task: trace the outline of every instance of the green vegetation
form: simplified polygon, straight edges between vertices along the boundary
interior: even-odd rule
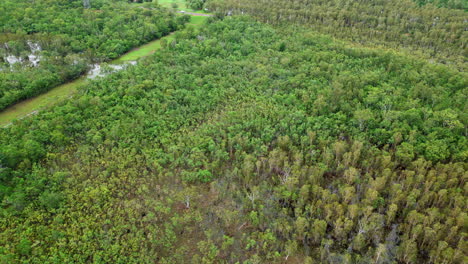
[[[379,263],[468,263],[466,219],[468,155],[467,126],[468,73],[464,72],[466,45],[459,21],[467,18],[462,11],[417,4],[409,0],[381,1],[267,1],[211,1],[206,4],[218,11],[215,17],[192,17],[186,28],[124,55],[118,60],[131,60],[142,57],[138,64],[78,86],[71,100],[62,100],[32,116],[17,120],[0,131],[0,263]],[[384,36],[372,34],[373,18],[384,24]],[[444,26],[436,30],[430,15],[439,17]],[[405,42],[402,36],[408,29],[415,35]],[[253,17],[225,16],[230,13],[248,13]],[[186,17],[170,19],[183,24],[188,22]],[[145,11],[146,3],[132,5]],[[444,63],[441,54],[449,54]],[[90,1],[91,9],[99,2]]]
[[[84,84],[87,80],[83,77],[81,77],[73,81],[56,87],[40,95],[30,99],[25,100],[10,107],[0,112],[0,126],[4,126],[10,124],[13,120],[24,117],[29,115],[34,114],[41,109],[45,107],[50,106],[56,103],[64,100],[70,97],[76,90],[80,85]]]
[[[2,197],[0,251],[5,262],[27,260],[32,263],[109,262],[116,263],[279,262],[289,259],[297,262],[362,263],[396,261],[410,263],[433,262],[464,262],[463,222],[466,217],[464,191],[467,151],[464,113],[467,75],[445,67],[375,49],[357,48],[305,30],[275,29],[247,19],[237,18],[211,22],[198,32],[191,30],[174,34],[174,40],[136,66],[88,84],[72,100],[1,130]]]
[[[53,89],[31,99],[25,100],[6,109],[0,113],[0,126],[4,126],[11,123],[14,119],[22,118],[31,114],[35,114],[39,110],[51,106],[68,98],[76,91],[79,86],[83,85],[88,81],[84,78],[79,78],[70,82],[53,88]],[[110,62],[110,64],[118,64],[129,61],[134,61],[152,54],[156,51],[161,48],[161,42],[167,43],[173,40],[174,36],[172,34],[144,45],[125,54],[119,58]],[[196,26],[200,26],[208,17],[196,16],[192,16],[190,19],[189,25]]]
[[[21,102],[9,107],[0,113],[0,127],[11,123],[14,119],[22,118],[30,114],[49,106],[51,106],[70,97],[75,92],[79,86],[84,85],[87,81],[86,77],[81,77],[70,82],[57,86],[50,90],[38,96]],[[153,41],[125,54],[121,57],[109,63],[120,63],[128,61],[133,61],[150,55],[161,47],[160,41],[164,39],[167,41],[173,38],[169,35],[157,40]]]
[[[193,12],[202,13],[206,13],[203,9],[203,5],[205,1],[201,0],[158,0],[157,3],[164,7],[175,9],[181,11]]]
[[[237,14],[246,13],[255,17],[262,21],[273,24],[298,24],[305,25],[316,31],[358,43],[396,49],[420,56],[453,66],[466,71],[466,62],[468,34],[466,32],[467,13],[461,10],[455,10],[435,7],[431,5],[420,7],[411,0],[363,0],[359,1],[351,0],[260,0],[256,1],[244,0],[209,0],[207,6],[211,10],[225,14],[230,13]]]
[[[457,9],[462,9],[467,10],[468,8],[468,1],[462,0],[413,0],[420,5],[432,4],[438,7],[443,7]]]
[[[141,46],[125,54],[121,57],[113,62],[117,62],[134,61],[140,58],[148,56],[155,52],[157,50],[161,48],[161,40],[170,41],[174,38],[172,37],[174,36],[171,35],[167,36],[157,40]]]
[[[191,8],[195,10],[202,10],[205,4],[205,0],[187,0],[187,5]]]
[[[133,48],[163,36],[183,26],[187,19],[182,16],[178,17],[150,3],[145,3],[146,7],[129,4],[125,1],[91,1],[92,5],[91,9],[84,9],[81,0],[65,1],[38,0],[32,2],[27,0],[13,1],[9,0],[0,2],[0,80],[0,111],[13,103],[38,95],[45,92],[57,85],[76,78],[84,73],[89,67],[90,63],[114,59]]]
[[[174,35],[169,35],[171,36],[166,36],[159,40],[153,41],[147,44],[141,46],[124,55],[118,59],[111,62],[119,63],[117,62],[133,61],[150,55],[161,48],[161,43],[169,43],[174,39]],[[206,22],[207,17],[201,16],[191,16],[188,24],[194,26],[200,26],[205,20]]]

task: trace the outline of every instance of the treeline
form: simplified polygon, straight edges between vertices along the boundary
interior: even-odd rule
[[[357,48],[308,31],[277,30],[245,18],[227,18],[220,21],[211,20],[201,31],[188,30],[179,34],[159,52],[136,66],[93,82],[69,101],[0,130],[0,165],[2,206],[0,212],[0,260],[7,263],[94,263],[271,263],[288,261],[300,263],[466,263],[466,176],[467,168],[466,113],[467,75],[454,70],[381,50]]]
[[[187,6],[195,10],[202,10],[204,7],[206,0],[186,0]]]
[[[278,0],[261,0],[257,1],[239,0],[209,0],[206,6],[211,10],[226,14],[249,14],[264,22],[275,24],[289,23],[306,25],[319,32],[329,34],[339,38],[366,44],[381,45],[386,47],[417,51],[422,57],[435,58],[439,62],[447,64],[453,64],[461,70],[466,70],[466,61],[468,36],[465,31],[467,15],[465,11],[442,8],[437,8],[433,5],[426,5],[421,7],[411,0],[367,0],[361,1],[343,0],[294,0],[290,1]]]
[[[53,1],[45,0],[29,1],[25,0],[15,1],[8,0],[0,2],[0,71],[0,110],[14,103],[44,92],[59,84],[75,78],[83,73],[89,68],[88,64],[93,62],[114,59],[133,48],[142,44],[158,38],[182,27],[187,20],[182,17],[178,17],[152,3],[146,3],[147,7],[135,6],[124,1],[92,1],[91,9],[84,9],[82,0],[64,1]],[[8,60],[8,56],[15,58],[13,62]],[[31,58],[40,61],[32,63]],[[31,48],[36,46],[38,50]]]

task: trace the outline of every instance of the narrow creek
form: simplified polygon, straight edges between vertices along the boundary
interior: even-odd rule
[[[71,97],[74,92],[81,86],[87,83],[89,80],[104,76],[113,72],[125,69],[125,68],[136,64],[139,59],[150,55],[161,48],[161,40],[171,41],[175,36],[171,34],[156,40],[150,42],[132,50],[118,58],[112,61],[107,63],[105,67],[99,64],[95,64],[87,74],[70,82],[60,85],[52,89],[47,92],[32,98],[20,102],[11,106],[0,112],[0,127],[6,127],[10,125],[13,120],[23,118],[37,113],[42,109],[49,107],[56,103]],[[202,24],[202,22],[208,17],[204,17],[192,15],[192,19],[189,25],[197,26]]]

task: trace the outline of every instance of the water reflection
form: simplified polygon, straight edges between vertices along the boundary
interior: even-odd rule
[[[93,67],[88,71],[87,76],[88,79],[95,79],[99,77],[103,77],[111,73],[119,71],[124,69],[130,65],[136,65],[138,61],[129,61],[123,64],[107,64],[103,65],[97,64],[93,64]]]
[[[24,64],[29,63],[29,65],[33,67],[37,67],[38,66],[41,59],[41,57],[39,54],[42,50],[42,48],[39,43],[34,42],[30,41],[27,41],[27,45],[29,46],[30,52],[30,53],[25,56],[16,56],[8,52],[10,49],[9,45],[6,43],[3,45],[6,52],[3,58],[4,61],[8,63],[11,68],[14,64],[19,63]]]

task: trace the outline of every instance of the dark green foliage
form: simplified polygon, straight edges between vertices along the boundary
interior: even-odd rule
[[[13,103],[29,98],[47,91],[59,84],[76,78],[88,70],[91,63],[114,59],[133,48],[142,44],[161,37],[183,26],[187,19],[176,19],[175,15],[168,12],[154,5],[145,8],[126,3],[126,1],[112,1],[106,0],[92,1],[92,9],[83,9],[82,0],[64,1],[36,0],[32,2],[24,0],[16,1],[0,1],[0,58],[0,111]],[[11,65],[5,61],[8,56],[23,58],[22,62]],[[41,59],[35,67],[28,57],[31,54]],[[38,44],[42,49],[34,51],[30,44]]]
[[[247,18],[227,18],[219,21],[212,18],[200,31],[190,30],[182,32],[160,52],[127,69],[91,83],[68,101],[0,130],[0,155],[5,189],[0,215],[0,259],[16,263],[26,260],[31,263],[234,263],[461,263],[466,259],[465,227],[467,152],[465,108],[468,78],[466,74],[450,68],[390,51],[359,47],[299,28],[275,29]]]
[[[31,246],[32,242],[27,239],[22,239],[17,246],[16,249],[17,254],[18,254],[25,257],[30,255],[31,253]]]
[[[468,1],[462,0],[413,0],[421,6],[428,4],[432,4],[438,7],[443,7],[447,8],[460,9],[467,10],[468,8]]]
[[[186,0],[187,2],[187,6],[192,9],[196,10],[200,10],[203,9],[205,2],[205,0]]]
[[[338,38],[352,41],[358,44],[381,46],[401,50],[427,58],[431,58],[448,65],[455,65],[460,69],[466,71],[467,39],[466,29],[467,13],[461,10],[437,8],[433,5],[421,6],[411,0],[268,0],[208,0],[206,6],[212,11],[224,14],[248,14],[264,22],[272,24],[298,24],[305,25],[318,32],[329,34]],[[434,0],[439,3],[448,2],[458,7],[463,1],[466,9],[468,1],[448,0]]]
[[[39,196],[39,201],[41,204],[42,205],[48,209],[55,209],[59,208],[63,198],[62,199],[62,195],[59,193],[55,193],[46,191]]]

